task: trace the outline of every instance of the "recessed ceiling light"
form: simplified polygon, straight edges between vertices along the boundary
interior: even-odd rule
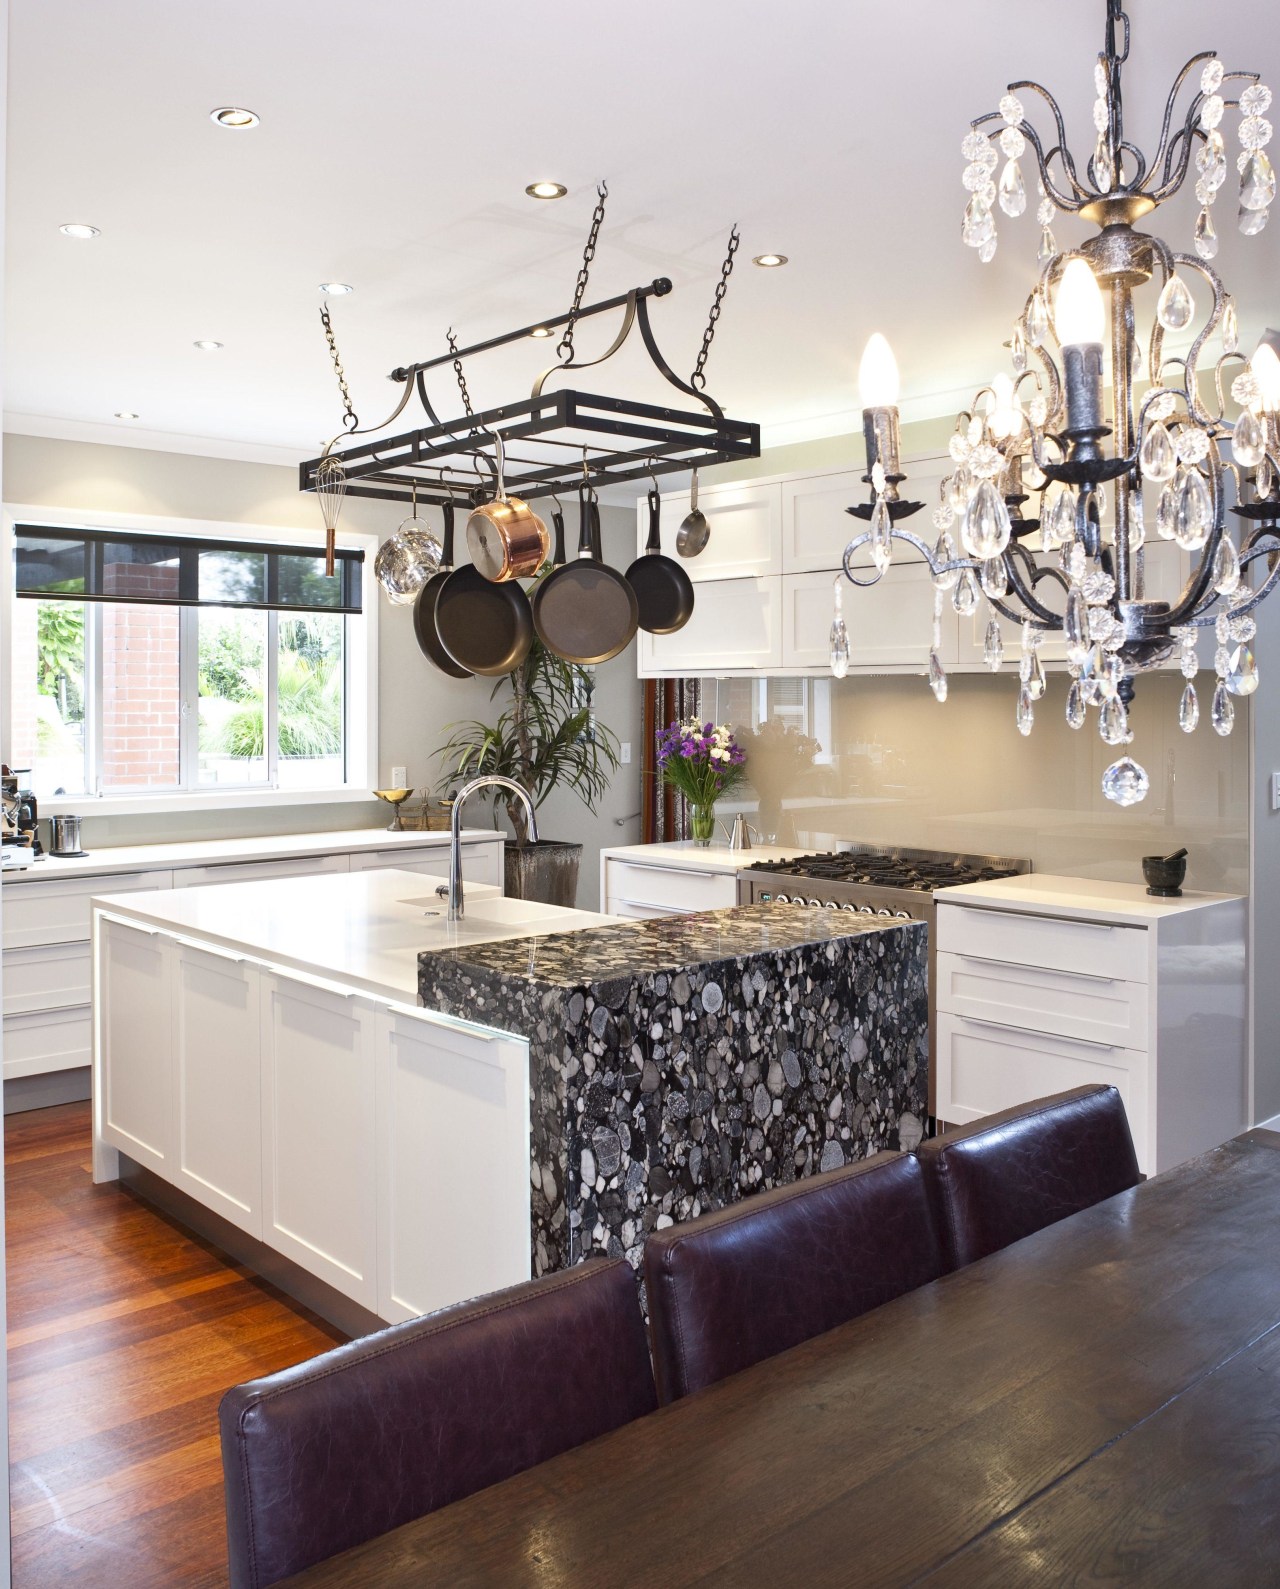
[[[754,257],[753,264],[763,268],[774,268],[782,266],[788,263],[788,256],[775,253],[767,253]]]
[[[259,125],[260,117],[248,108],[227,106],[217,108],[210,112],[210,119],[220,126],[232,130],[248,130]]]
[[[224,345],[221,341],[202,339],[194,342],[193,346],[197,349],[203,351],[214,351],[221,350]]]
[[[349,284],[338,282],[327,282],[319,284],[318,290],[327,295],[334,296],[346,295],[352,293],[355,289]]]
[[[100,235],[100,229],[91,225],[83,223],[66,223],[59,226],[59,231],[64,235],[71,238],[82,240],[90,239]]]
[[[536,338],[546,338],[552,335],[551,327],[543,326],[535,326],[529,333],[530,336]]]
[[[114,415],[115,419],[129,421],[137,420],[140,416],[137,412],[129,411],[117,411]]]
[[[554,200],[566,196],[568,190],[564,185],[557,182],[547,181],[540,181],[528,185],[525,190],[527,195],[536,199],[545,200]]]

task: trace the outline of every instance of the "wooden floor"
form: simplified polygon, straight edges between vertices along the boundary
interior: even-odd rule
[[[82,1102],[5,1118],[8,1284],[8,1347],[14,1589],[50,1589],[63,1585],[193,1589],[226,1584],[224,1520],[215,1408],[223,1391],[234,1383],[312,1356],[341,1338],[330,1328],[117,1187],[91,1182],[89,1105]]]

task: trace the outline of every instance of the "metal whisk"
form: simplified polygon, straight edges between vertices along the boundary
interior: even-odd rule
[[[325,573],[331,577],[335,571],[336,528],[346,490],[347,482],[345,467],[338,458],[327,456],[321,459],[316,471],[316,489],[326,530],[326,554]]]

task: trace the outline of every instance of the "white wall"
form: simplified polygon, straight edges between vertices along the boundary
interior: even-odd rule
[[[124,447],[9,435],[4,438],[4,498],[25,505],[257,523],[321,538],[321,524],[315,499],[298,492],[296,471],[286,467]],[[379,777],[385,784],[393,765],[405,765],[409,783],[420,788],[435,781],[440,770],[434,753],[448,723],[490,713],[490,681],[449,679],[428,665],[415,644],[411,610],[383,603],[379,622]],[[598,851],[603,845],[636,839],[638,823],[616,828],[612,820],[638,810],[638,743],[641,701],[633,646],[597,671],[597,718],[633,745],[634,763],[620,771],[597,812],[588,811],[572,795],[558,791],[549,796],[541,814],[545,836],[579,839],[585,844],[578,903],[592,909],[598,901]],[[85,847],[194,838],[386,825],[387,809],[371,798],[368,803],[182,813],[155,813],[84,820]],[[406,514],[401,505],[349,498],[343,505],[342,527],[386,536]],[[601,510],[605,555],[625,567],[635,554],[635,512],[607,506]],[[467,819],[483,825],[486,808],[478,806]]]

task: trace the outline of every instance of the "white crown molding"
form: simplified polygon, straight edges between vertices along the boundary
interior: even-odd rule
[[[133,425],[105,423],[6,411],[4,415],[4,432],[11,434],[40,438],[116,446],[287,467],[294,470],[308,453],[305,448],[295,449],[284,446],[143,429]]]

